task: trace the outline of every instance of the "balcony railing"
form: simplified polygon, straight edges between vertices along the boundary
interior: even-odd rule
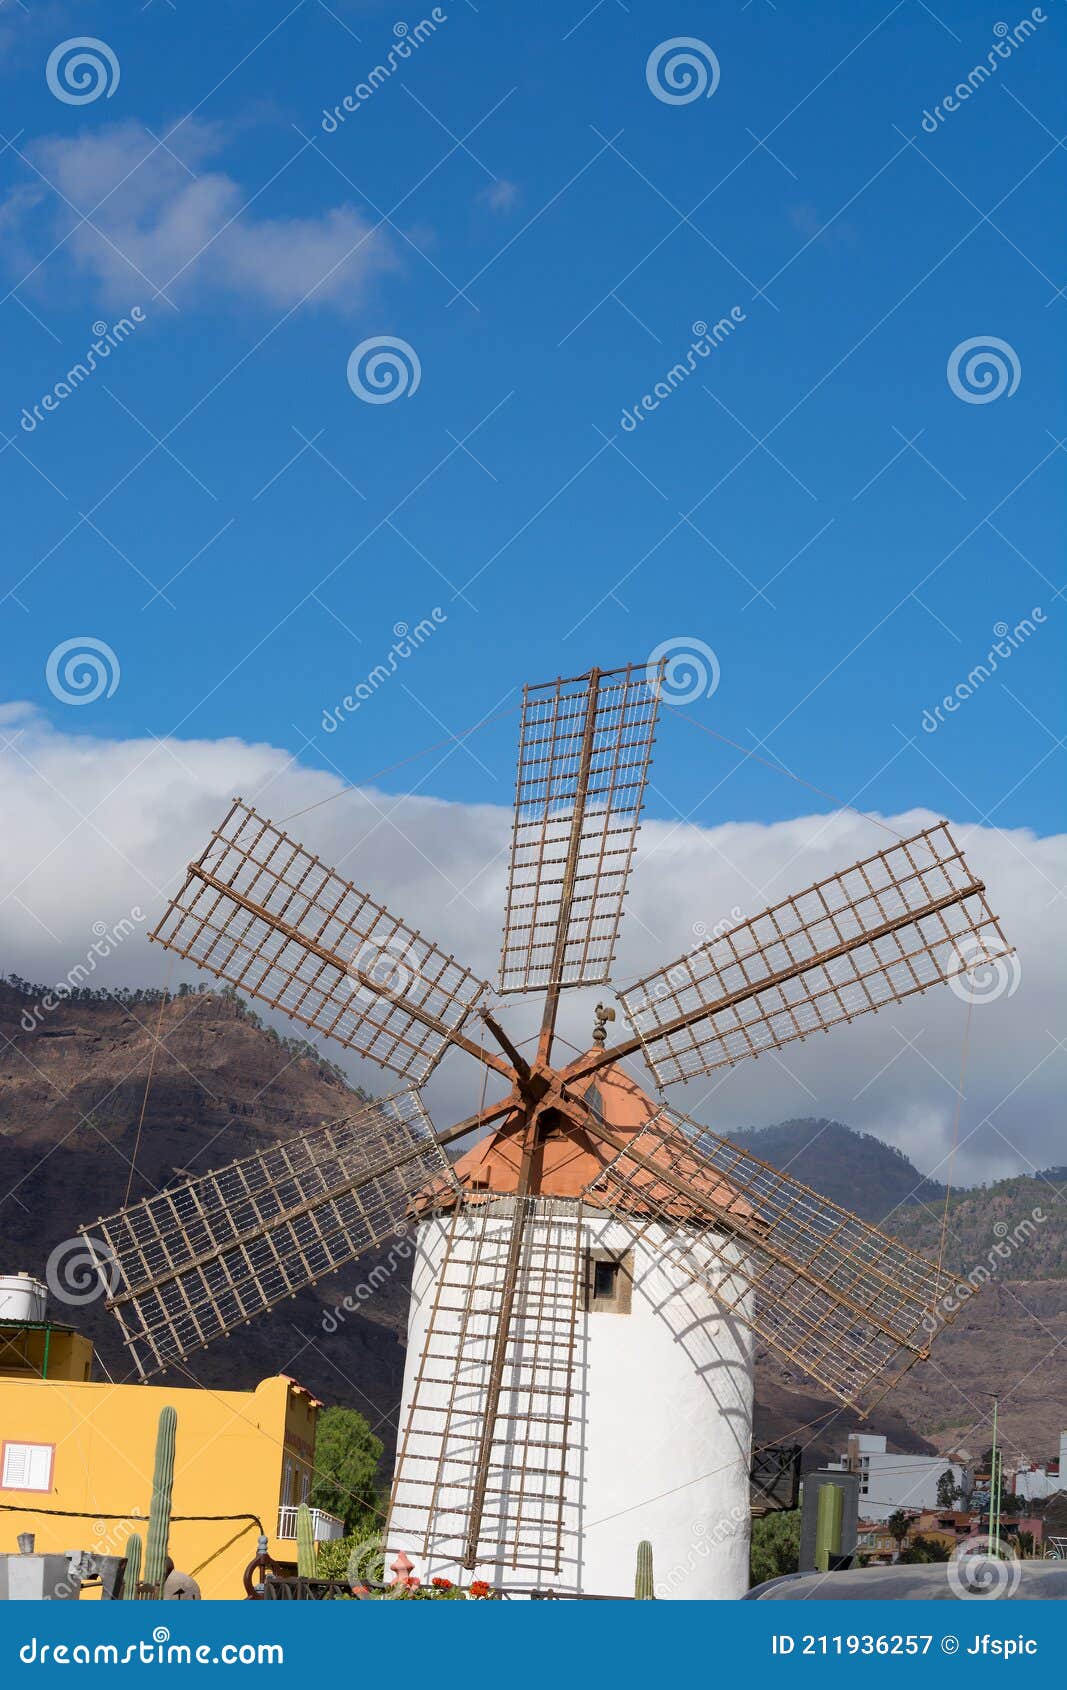
[[[341,1538],[344,1534],[344,1521],[320,1509],[310,1509],[314,1541],[325,1541]],[[296,1540],[297,1505],[282,1505],[279,1510],[277,1537],[281,1539]]]

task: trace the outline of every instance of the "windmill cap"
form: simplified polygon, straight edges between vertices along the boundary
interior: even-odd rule
[[[610,1208],[610,1194],[590,1190],[618,1154],[613,1146],[564,1122],[559,1135],[549,1132],[540,1143],[536,1194],[544,1198],[582,1199],[591,1208]],[[585,1101],[615,1139],[628,1143],[637,1137],[658,1112],[659,1105],[616,1063],[576,1080],[568,1090]],[[452,1172],[469,1200],[516,1194],[521,1162],[521,1127],[512,1117],[469,1149],[455,1164]],[[442,1180],[427,1189],[414,1204],[419,1213],[451,1207],[456,1199],[453,1184]],[[735,1213],[752,1212],[750,1206],[724,1181],[716,1180],[715,1190],[704,1193]],[[651,1205],[666,1211],[685,1205],[671,1185],[656,1183],[646,1193]],[[665,1161],[662,1149],[651,1145],[644,1153],[653,1161]],[[586,1054],[592,1059],[600,1057],[596,1047]]]

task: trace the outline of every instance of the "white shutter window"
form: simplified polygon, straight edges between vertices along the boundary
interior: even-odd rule
[[[5,1489],[44,1492],[51,1491],[54,1446],[50,1444],[34,1444],[5,1441],[3,1447],[3,1460],[0,1487]]]

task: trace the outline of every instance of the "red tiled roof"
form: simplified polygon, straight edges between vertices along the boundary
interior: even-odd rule
[[[620,1153],[611,1145],[563,1121],[561,1133],[545,1137],[539,1145],[534,1187],[540,1196],[573,1199],[582,1195]],[[612,1065],[575,1082],[569,1090],[586,1101],[614,1138],[629,1143],[638,1137],[657,1113],[658,1106],[620,1066]],[[458,1159],[453,1171],[469,1197],[511,1195],[517,1190],[521,1158],[521,1124],[512,1116]],[[651,1180],[644,1169],[639,1180],[643,1190],[636,1206],[667,1210],[681,1218],[694,1217],[694,1211],[672,1185]],[[751,1216],[755,1211],[720,1177],[706,1178],[702,1173],[692,1179],[695,1193],[738,1216]],[[419,1210],[450,1206],[449,1190],[443,1182],[427,1191],[418,1203]],[[643,1156],[666,1165],[665,1151],[651,1137],[639,1147]],[[591,1193],[584,1200],[592,1207],[609,1207],[609,1196]],[[633,1172],[636,1165],[631,1163],[624,1171]]]

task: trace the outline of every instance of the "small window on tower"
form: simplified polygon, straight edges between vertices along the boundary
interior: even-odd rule
[[[593,1262],[593,1296],[595,1301],[614,1297],[619,1268],[616,1262],[602,1260]]]
[[[593,1250],[588,1253],[586,1277],[586,1310],[591,1313],[630,1314],[633,1271],[633,1252],[619,1253],[603,1250]]]

